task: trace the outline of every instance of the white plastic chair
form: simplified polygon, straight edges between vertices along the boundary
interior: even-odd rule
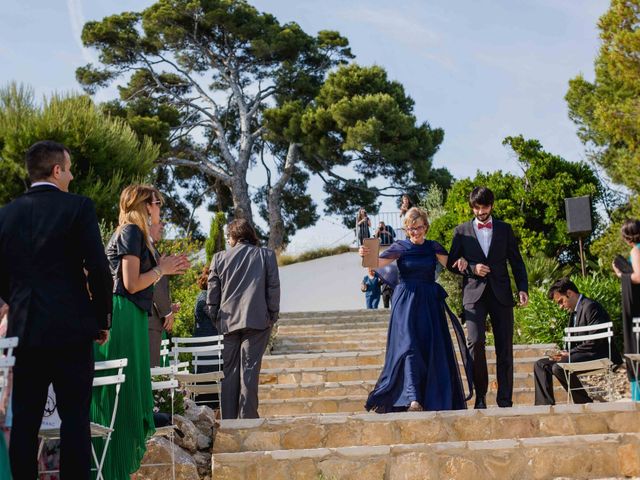
[[[607,387],[606,394],[610,400],[613,396],[612,373],[612,369],[614,365],[611,359],[611,343],[613,335],[613,322],[577,327],[569,327],[564,329],[566,336],[562,339],[567,345],[567,349],[571,351],[571,344],[579,343],[589,341],[607,339],[608,343],[608,357],[588,361],[578,362],[571,362],[571,357],[570,355],[567,363],[556,364],[564,370],[568,393],[567,402],[572,404],[573,400],[572,391],[580,388],[571,388],[570,378],[571,374],[576,374],[577,376],[603,374],[607,382]],[[606,393],[598,387],[583,386],[581,388],[590,393]]]
[[[189,364],[185,362],[182,364],[174,364],[164,367],[152,367],[151,370],[152,383],[151,381],[152,391],[156,391],[169,390],[170,394],[171,410],[171,421],[170,425],[156,428],[155,432],[153,436],[156,437],[164,436],[168,437],[171,444],[171,464],[164,463],[142,464],[140,466],[141,468],[165,466],[171,465],[172,471],[172,479],[175,480],[175,453],[173,449],[176,425],[174,423],[174,410],[175,390],[179,386],[178,381],[175,377],[181,367]],[[165,380],[152,380],[159,377],[169,377]]]
[[[632,376],[637,382],[639,378],[640,362],[640,317],[634,317],[632,320],[632,333],[635,338],[636,342],[636,353],[625,354],[625,357],[630,360],[632,368]]]
[[[170,340],[168,339],[163,339],[162,341],[161,339],[160,352],[160,365],[164,367],[165,366],[169,365],[170,345]]]
[[[174,363],[179,364],[179,354],[192,354],[191,364],[193,372],[177,372],[176,377],[189,393],[191,399],[198,403],[197,396],[204,394],[218,394],[218,407],[221,408],[220,396],[221,392],[221,380],[225,377],[222,370],[223,364],[222,352],[223,348],[223,335],[215,335],[217,336],[172,338],[173,344],[172,351],[174,358]],[[201,373],[203,367],[215,366],[215,371],[211,372]]]
[[[11,337],[7,338],[1,338],[0,341],[0,402],[3,401],[6,389],[10,382],[10,374],[11,370],[15,364],[15,356],[13,352],[14,348],[16,348],[18,344],[18,337]]]
[[[117,372],[107,375],[94,377],[93,382],[93,388],[100,387],[114,386],[115,390],[115,399],[110,421],[108,425],[91,422],[90,429],[92,438],[103,438],[105,442],[99,459],[92,441],[92,454],[96,467],[96,480],[104,480],[102,470],[113,431],[118,407],[120,389],[125,380],[125,375],[123,371],[129,361],[126,358],[99,362],[95,362],[95,372],[113,371]],[[60,428],[48,428],[40,430],[39,434],[41,441],[38,453],[39,459],[45,441],[59,439],[60,437]],[[50,473],[56,473],[53,471],[46,471],[39,474]]]

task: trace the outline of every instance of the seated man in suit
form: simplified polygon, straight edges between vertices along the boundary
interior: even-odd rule
[[[555,405],[555,400],[553,390],[553,375],[557,378],[566,391],[567,383],[564,370],[557,364],[569,362],[569,356],[572,362],[580,362],[609,357],[609,347],[607,339],[600,339],[575,344],[570,351],[563,351],[552,358],[544,358],[537,361],[534,367],[535,383],[535,405]],[[571,313],[568,327],[573,327],[593,325],[610,322],[610,318],[606,311],[601,304],[582,295],[574,283],[567,278],[561,278],[552,285],[548,294],[549,298],[565,310]],[[569,376],[573,400],[577,404],[593,402],[582,386],[580,381],[574,373]],[[622,360],[619,353],[612,343],[611,350],[611,359],[614,364],[620,364]]]

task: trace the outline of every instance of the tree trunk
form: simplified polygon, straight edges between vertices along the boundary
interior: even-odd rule
[[[295,165],[299,157],[299,144],[291,143],[288,149],[286,160],[279,179],[268,191],[267,202],[269,229],[269,234],[268,247],[276,252],[280,252],[286,247],[285,240],[285,230],[284,221],[282,215],[282,204],[281,200],[283,191],[286,185],[290,180],[295,168]]]
[[[245,175],[234,175],[231,186],[231,191],[234,209],[234,219],[247,219],[252,225],[254,224],[252,214],[251,201],[246,180]]]

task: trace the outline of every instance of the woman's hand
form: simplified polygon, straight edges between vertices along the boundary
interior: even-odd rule
[[[365,246],[360,246],[358,252],[359,256],[362,257],[363,257],[369,253],[370,253],[370,248]]]
[[[184,274],[189,267],[190,267],[190,263],[188,259],[185,255],[179,255],[175,256],[174,255],[170,256],[162,256],[159,261],[158,265],[163,275],[177,275]]]
[[[468,266],[468,262],[462,257],[461,257],[451,266],[458,269],[461,273],[465,272]]]

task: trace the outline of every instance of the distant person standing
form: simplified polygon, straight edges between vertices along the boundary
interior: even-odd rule
[[[473,360],[473,381],[476,392],[475,408],[481,409],[486,408],[486,395],[488,387],[488,375],[485,350],[487,316],[489,316],[495,341],[498,389],[497,400],[498,407],[511,407],[513,384],[513,349],[514,303],[507,263],[511,267],[518,293],[520,305],[525,306],[528,302],[528,282],[526,269],[519,250],[517,241],[510,225],[492,217],[494,198],[493,192],[485,187],[477,187],[470,193],[469,203],[474,215],[473,219],[460,225],[455,228],[447,266],[452,272],[463,274],[463,305],[468,335],[468,344]],[[458,261],[463,257],[468,263],[461,266]]]
[[[385,225],[384,221],[380,221],[377,229],[374,235],[374,238],[380,238],[380,245],[388,245],[392,244],[395,240],[396,234],[394,230],[390,225]]]
[[[13,376],[12,408],[13,416],[10,444],[10,456],[13,478],[17,480],[37,478],[38,435],[50,383],[56,391],[58,412],[62,421],[61,438],[60,474],[63,479],[90,479],[91,451],[89,413],[94,373],[93,340],[104,343],[108,336],[112,281],[101,238],[93,202],[85,197],[68,193],[69,184],[73,178],[69,150],[61,144],[50,141],[40,141],[31,146],[26,155],[26,166],[32,186],[27,192],[0,210],[0,295],[9,305],[8,337],[19,337]]]
[[[247,220],[238,219],[231,222],[228,227],[229,249],[216,253],[211,261],[207,295],[207,312],[214,321],[217,330],[224,335],[223,346],[222,419],[249,418],[258,418],[258,390],[261,362],[268,343],[272,327],[278,319],[280,307],[280,283],[276,255],[272,250],[258,246],[258,237],[253,227]]]
[[[365,238],[370,238],[370,232],[371,222],[364,208],[360,208],[357,217],[356,225],[358,237],[359,245],[362,245]]]
[[[367,275],[364,276],[362,281],[361,288],[365,293],[366,303],[366,309],[378,309],[381,293],[381,285],[382,283],[375,270],[370,268]]]
[[[405,217],[407,212],[413,207],[413,203],[410,198],[408,194],[403,194],[401,198],[400,211],[399,217],[400,215],[401,224],[403,224],[403,228],[401,228],[402,232],[402,236],[409,240],[410,235],[405,231],[404,224]]]
[[[153,303],[151,312],[149,316],[149,337],[150,359],[150,367],[156,367],[161,366],[161,357],[160,353],[162,338],[172,332],[175,316],[180,310],[180,304],[172,303],[170,292],[168,276],[162,276],[156,283],[153,288]],[[149,226],[152,243],[153,253],[156,263],[159,263],[161,256],[157,249],[157,244],[162,238],[165,225],[161,222]]]

